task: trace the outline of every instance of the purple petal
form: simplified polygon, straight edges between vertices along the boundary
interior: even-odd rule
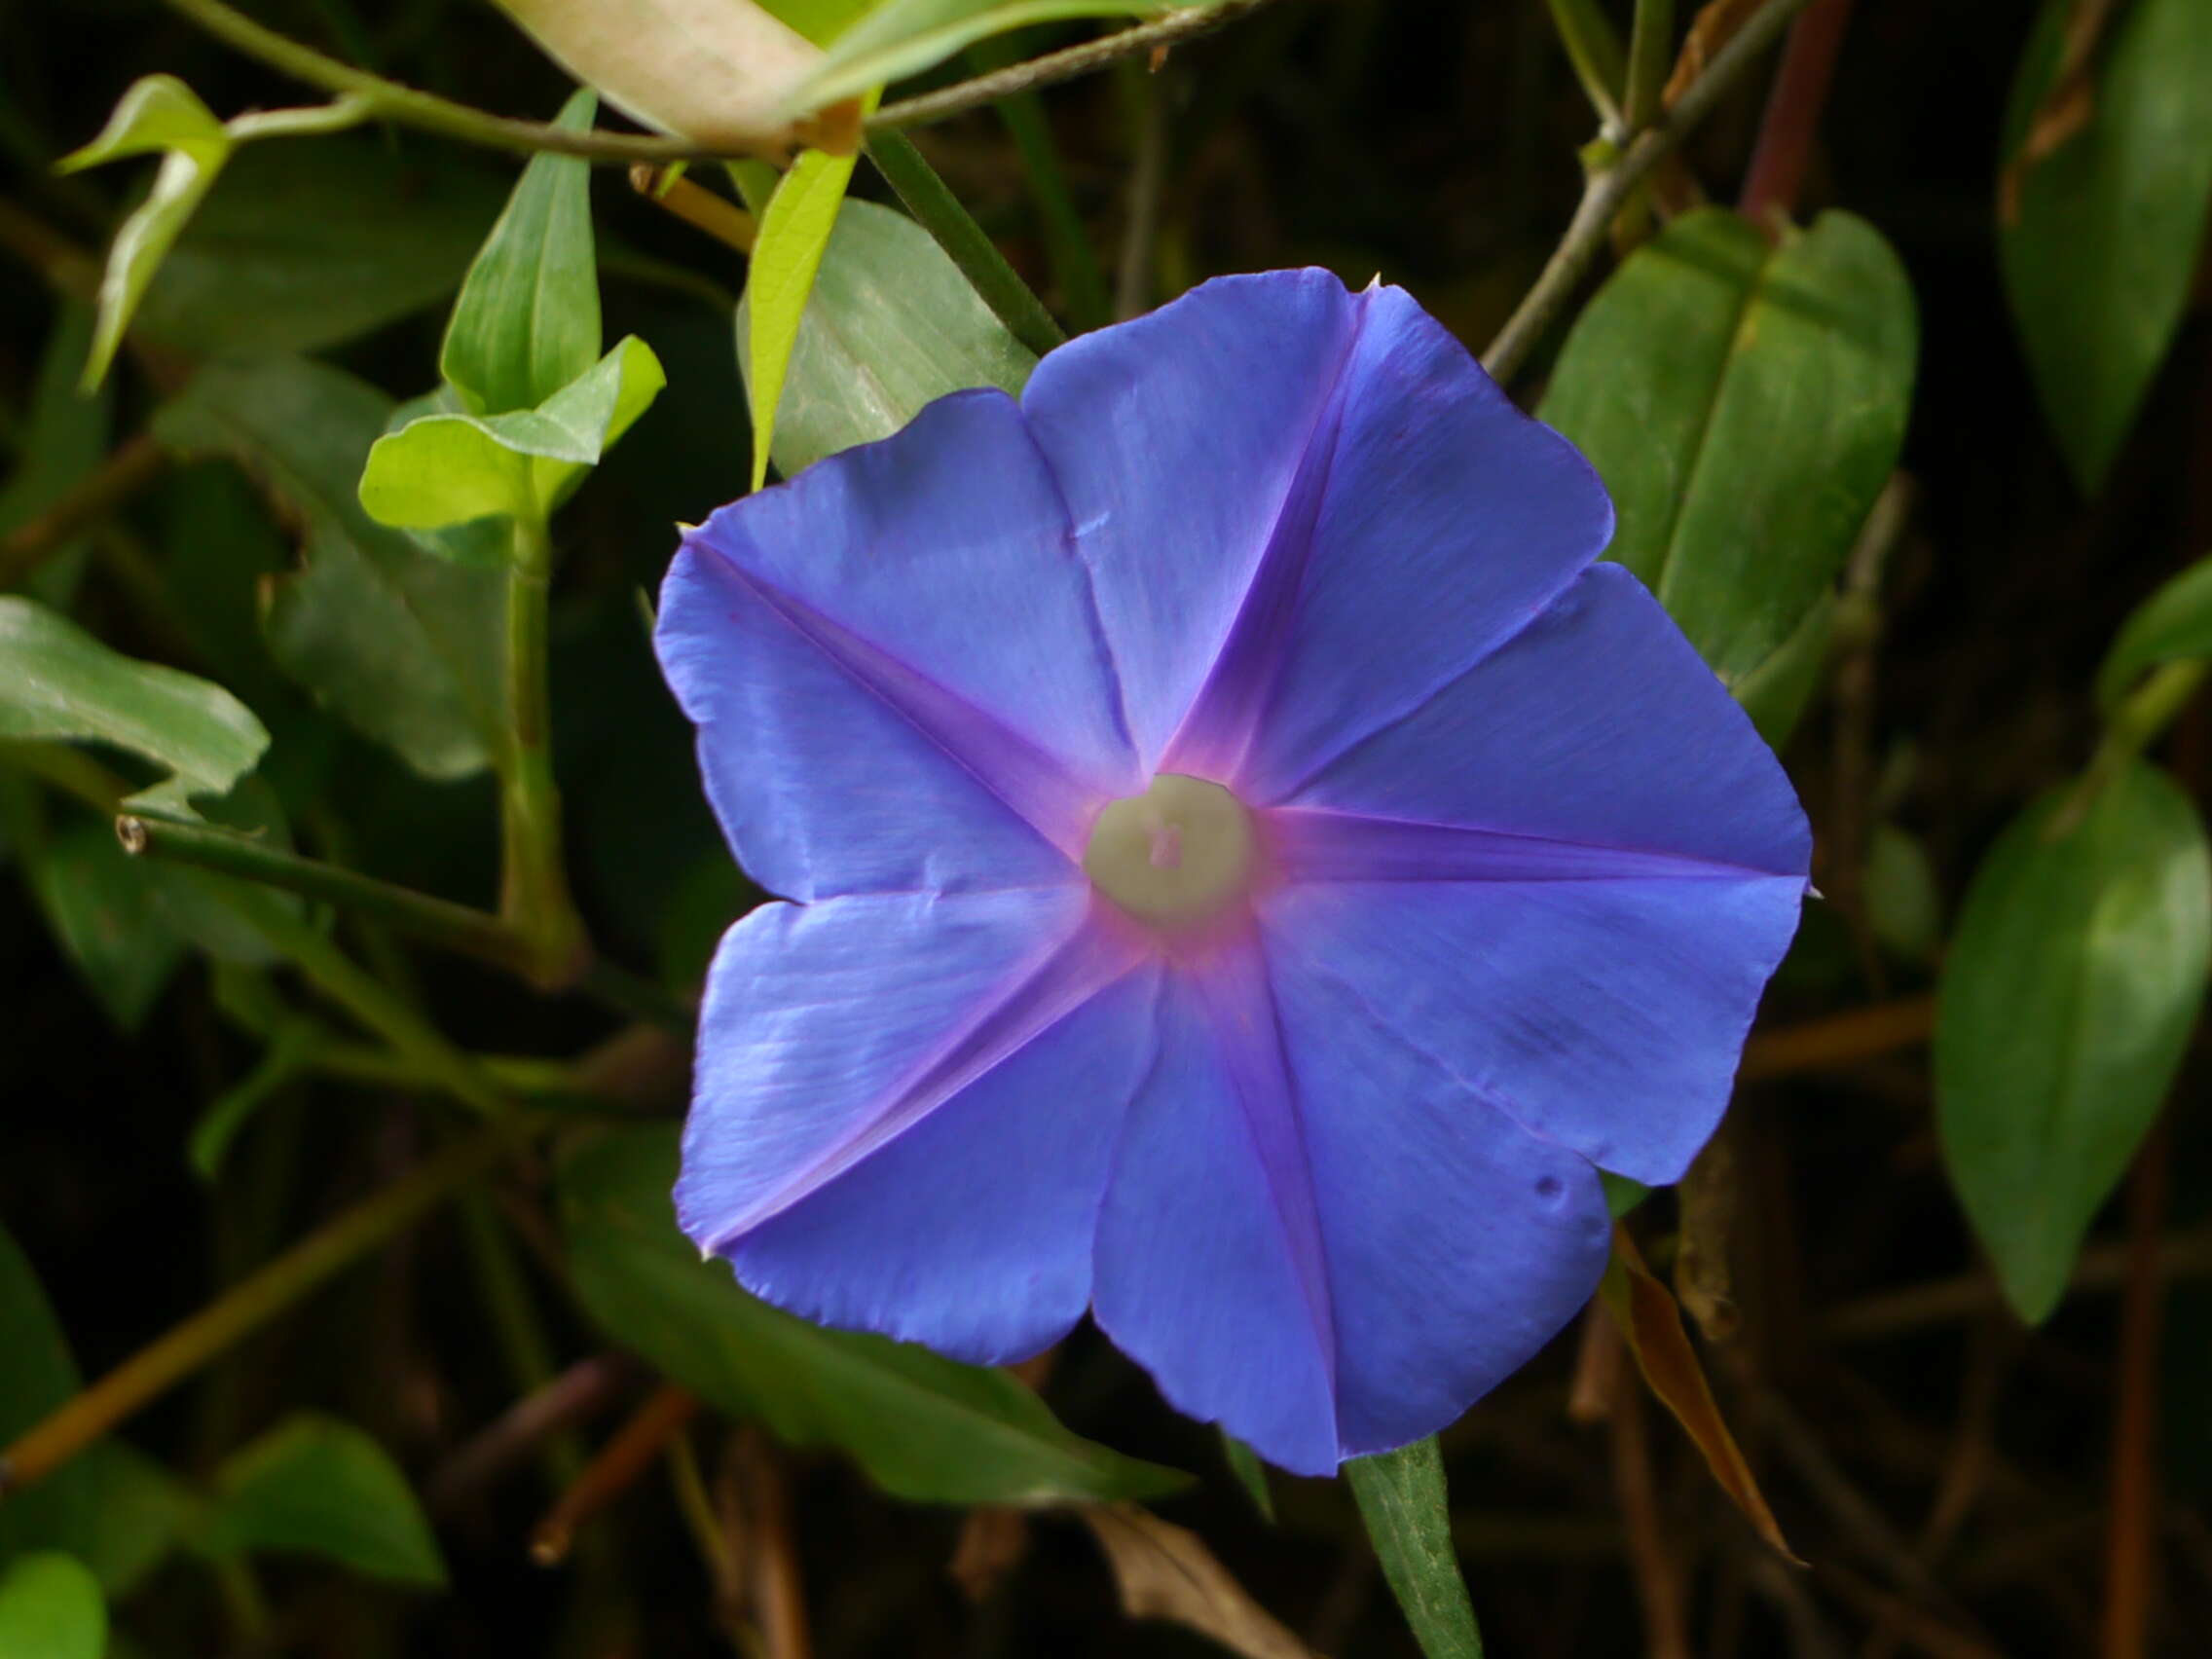
[[[1726,1108],[1743,1042],[1765,983],[1795,929],[1804,888],[1799,876],[1646,878],[1292,885],[1271,896],[1266,912],[1270,936],[1292,940],[1358,1007],[1522,1124],[1606,1168],[1654,1185],[1677,1180]]]
[[[1014,406],[1000,393],[978,392],[940,400],[896,437],[830,459],[784,486],[724,508],[685,540],[665,588],[656,643],[674,689],[700,730],[708,791],[741,858],[763,884],[792,897],[926,887],[992,887],[1053,879],[1048,846],[1077,857],[1098,801],[1141,790],[1083,566],[1073,555],[1061,498]]]
[[[1525,1128],[1378,1024],[1371,1010],[1327,972],[1333,941],[1305,936],[1287,922],[1266,926],[1267,949],[1311,1168],[1336,1313],[1338,1448],[1346,1458],[1391,1449],[1438,1431],[1528,1360],[1588,1302],[1606,1261],[1610,1218],[1590,1163]]]
[[[1594,471],[1563,437],[1520,412],[1458,343],[1401,289],[1377,287],[1355,297],[1359,326],[1292,513],[1285,514],[1219,666],[1169,757],[1169,768],[1236,776],[1249,799],[1271,802],[1361,738],[1406,713],[1521,628],[1603,550],[1613,530],[1612,506]]]
[[[1087,924],[1091,896],[1074,885],[978,894],[853,896],[803,905],[770,904],[748,915],[727,933],[709,974],[676,1208],[684,1231],[705,1249],[716,1250],[834,1180],[1135,965],[1127,949]]]
[[[1336,1340],[1318,1222],[1294,1096],[1286,1082],[1280,1044],[1256,953],[1248,943],[1206,979],[1170,972],[1161,997],[1158,1059],[1130,1108],[1098,1224],[1094,1315],[1116,1345],[1150,1370],[1166,1399],[1187,1416],[1220,1422],[1280,1467],[1310,1475],[1334,1472],[1340,1453],[1334,1409]]]
[[[920,1342],[971,1363],[1001,1364],[1033,1354],[1067,1333],[1090,1300],[1092,1243],[1110,1158],[1128,1102],[1151,1057],[1158,971],[1140,967],[1051,1025],[838,1177],[753,1230],[727,1252],[741,1283],[770,1301],[816,1321]]]
[[[1618,866],[1622,876],[1650,873],[1643,855],[1671,854],[1728,868],[1803,877],[1809,866],[1810,833],[1802,809],[1773,754],[1680,632],[1635,577],[1615,565],[1587,570],[1536,621],[1413,712],[1350,750],[1280,803],[1286,806],[1540,838],[1635,855]]]
[[[1214,667],[1323,422],[1357,324],[1357,304],[1334,276],[1307,270],[1215,279],[1143,318],[1073,341],[1043,359],[1023,393],[1023,411],[1063,490],[1080,551],[1094,572],[1100,616],[1121,677],[1132,735],[1148,770],[1156,765]]]

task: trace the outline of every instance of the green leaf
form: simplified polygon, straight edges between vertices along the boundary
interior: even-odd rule
[[[781,396],[804,312],[857,160],[857,155],[837,156],[807,149],[780,181],[763,216],[753,254],[745,292],[747,387],[752,405],[755,449],[752,487],[756,490],[765,482]]]
[[[55,940],[114,1024],[128,1034],[136,1031],[183,960],[187,943],[163,909],[160,895],[145,866],[126,855],[108,825],[80,820],[69,825],[26,858],[30,885]]]
[[[109,1594],[122,1594],[168,1550],[177,1535],[189,1503],[178,1484],[143,1456],[115,1440],[102,1440],[38,1483],[0,1501],[0,1564],[19,1558],[31,1550],[61,1548],[89,1563]],[[30,1265],[5,1230],[0,1228],[0,1444],[11,1443],[77,1392],[81,1381],[63,1336]]]
[[[1940,1135],[1949,1173],[2010,1303],[2026,1320],[2039,1321],[2056,1306],[2089,1223],[2157,1115],[2198,1014],[2212,958],[2212,873],[2202,826],[2190,799],[2158,770],[2137,761],[2111,781],[2071,828],[2057,822],[2074,791],[2054,789],[2010,826],[1989,853],[1969,889],[1944,973],[1934,1051]]]
[[[602,326],[589,198],[590,163],[546,152],[532,160],[463,281],[443,344],[440,368],[472,413],[492,415],[535,408],[589,370],[600,354]],[[554,124],[571,130],[589,130],[598,106],[594,92],[581,89],[567,101]]]
[[[0,1653],[24,1659],[102,1659],[107,1643],[107,1614],[98,1580],[85,1565],[67,1554],[50,1551],[24,1556],[0,1572]]]
[[[1431,1436],[1389,1454],[1347,1460],[1344,1467],[1384,1574],[1426,1659],[1481,1659],[1483,1646],[1469,1596],[1452,1544],[1445,1476],[1437,1441]]]
[[[560,1207],[574,1286],[590,1316],[611,1337],[724,1412],[760,1421],[793,1445],[832,1445],[852,1455],[885,1491],[912,1500],[957,1504],[1033,1504],[1108,1501],[1161,1493],[1183,1483],[1178,1473],[1122,1456],[1069,1433],[1036,1395],[1005,1372],[961,1365],[918,1346],[865,1334],[826,1330],[772,1308],[738,1289],[725,1264],[701,1261],[677,1229],[669,1196],[677,1168],[676,1131],[655,1126],[608,1132],[570,1147],[559,1173]]]
[[[57,163],[58,170],[69,171],[122,158],[162,151],[165,155],[149,195],[120,225],[111,246],[99,292],[99,317],[81,384],[89,390],[103,380],[137,304],[158,268],[233,152],[234,139],[183,82],[166,74],[141,78],[129,89],[98,137]]]
[[[130,798],[131,807],[190,815],[190,796],[223,794],[255,764],[268,744],[268,733],[251,712],[221,687],[166,666],[138,661],[114,651],[47,608],[20,597],[0,597],[0,741],[85,740],[108,744],[143,756],[172,773],[171,780]]]
[[[2131,613],[2118,633],[2097,677],[2096,691],[2101,709],[2109,716],[2119,709],[2142,674],[2174,659],[2212,656],[2212,557],[2195,563],[2166,582]]]
[[[1232,1472],[1244,1490],[1262,1518],[1272,1524],[1275,1519],[1275,1511],[1265,1465],[1249,1445],[1223,1429],[1221,1439],[1225,1458]]]
[[[1876,824],[1869,838],[1863,880],[1863,900],[1869,930],[1882,945],[1903,960],[1918,962],[1932,961],[1941,947],[1943,918],[1940,892],[1932,861],[1920,839],[1887,821]]]
[[[207,1106],[193,1126],[187,1145],[188,1162],[202,1181],[214,1182],[232,1142],[253,1116],[301,1073],[305,1056],[313,1049],[318,1033],[314,1022],[302,1018],[289,1020],[280,1027],[255,1068]]]
[[[649,349],[633,335],[537,409],[482,417],[461,414],[424,414],[373,445],[358,488],[361,504],[370,517],[383,524],[412,530],[437,530],[495,515],[540,522],[559,506],[666,385],[665,373]]]
[[[106,459],[114,400],[108,387],[89,396],[79,391],[78,376],[90,349],[95,313],[83,304],[64,300],[41,356],[21,442],[0,494],[0,537],[21,526],[53,504]],[[90,538],[81,535],[46,554],[24,587],[34,597],[65,608],[81,569]],[[0,568],[0,586],[15,585],[15,571]]]
[[[262,622],[272,654],[284,671],[363,734],[391,748],[426,778],[454,780],[485,768],[502,730],[503,577],[497,571],[463,568],[426,551],[408,535],[374,523],[361,508],[356,491],[370,448],[386,427],[392,404],[384,394],[335,368],[294,356],[211,364],[155,417],[155,433],[174,448],[235,457],[287,506],[302,531],[305,570],[273,585]]]
[[[975,42],[1014,29],[1048,21],[1097,17],[1154,18],[1175,8],[1169,0],[887,0],[872,8],[835,38],[822,63],[793,97],[793,108],[812,109],[900,80],[940,63]]]
[[[1735,685],[1795,635],[1835,576],[1892,469],[1906,426],[1918,333],[1912,293],[1898,258],[1874,229],[1845,212],[1825,213],[1809,231],[1788,231],[1777,247],[1737,214],[1711,208],[1683,215],[1630,258],[1581,314],[1565,347],[1539,415],[1581,448],[1608,486],[1619,517],[1611,554],[1652,588],[1721,679]]]
[[[2060,41],[2076,0],[2046,0],[2013,86],[2004,144],[2008,199],[2000,203],[1999,248],[2005,283],[2042,402],[2075,476],[2088,493],[2100,489],[2184,314],[2212,200],[2212,11],[2199,0],[2134,0],[2115,13],[2092,70],[2086,125],[2037,161],[2020,154],[2059,68]]]
[[[1738,678],[1730,688],[1768,744],[1780,751],[1788,742],[1825,679],[1834,628],[1836,604],[1833,592],[1823,592],[1807,610],[1795,631],[1754,668]]]
[[[929,402],[951,391],[991,385],[1017,395],[1038,359],[1013,336],[926,230],[903,214],[872,203],[848,200],[841,208],[798,327],[778,410],[770,454],[786,478],[826,456],[898,431]],[[739,364],[752,384],[748,300],[738,308]]]
[[[216,1557],[266,1550],[318,1555],[371,1577],[426,1588],[445,1583],[445,1567],[433,1535],[403,1474],[374,1438],[345,1421],[302,1412],[229,1458],[219,1470],[200,1547]]]
[[[1610,1215],[1617,1219],[1633,1211],[1647,1198],[1652,1189],[1630,1178],[1600,1169],[1598,1173]]]
[[[388,143],[352,136],[246,145],[230,161],[144,293],[134,326],[147,337],[205,356],[266,351],[310,351],[350,340],[440,302],[458,287],[499,206],[499,189],[487,176],[443,157],[436,166],[402,156]]]

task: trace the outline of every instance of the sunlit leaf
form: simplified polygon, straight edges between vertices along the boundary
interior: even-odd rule
[[[99,294],[99,316],[82,380],[89,389],[103,379],[138,303],[159,266],[232,153],[235,141],[184,83],[166,74],[141,78],[127,91],[100,135],[57,164],[60,170],[69,171],[119,159],[160,151],[164,158],[148,197],[121,224],[111,245]]]
[[[1691,1437],[1715,1481],[1768,1545],[1785,1558],[1797,1563],[1713,1395],[1702,1365],[1684,1328],[1674,1296],[1648,1272],[1625,1228],[1615,1223],[1612,1254],[1600,1287],[1600,1300],[1617,1324],[1645,1382]]]
[[[427,1523],[403,1474],[374,1438],[348,1423],[318,1414],[298,1414],[226,1460],[218,1472],[199,1546],[216,1556],[273,1550],[319,1556],[370,1577],[433,1588],[445,1582],[444,1563]]]
[[[752,486],[757,490],[765,480],[786,378],[804,312],[858,158],[810,150],[803,153],[781,180],[763,217],[752,258],[746,291],[748,390],[752,408],[755,448]]]
[[[1682,215],[1625,263],[1581,314],[1565,347],[1539,414],[1580,447],[1605,481],[1619,517],[1610,553],[1651,587],[1721,678],[1733,685],[1761,668],[1801,628],[1839,570],[1892,470],[1903,436],[1914,378],[1918,329],[1912,293],[1899,259],[1875,230],[1848,213],[1826,212],[1808,231],[1787,231],[1778,246],[1737,214],[1713,208]]]
[[[2212,865],[2201,821],[2188,796],[2157,769],[2137,761],[2120,773],[2080,812],[2070,785],[2053,790],[2013,822],[1987,855],[1968,891],[1942,977],[1935,1049],[1938,1126],[1951,1179],[2012,1306],[2026,1320],[2041,1321],[2058,1303],[2086,1229],[2157,1114],[2202,1005],[2212,954]]]
[[[107,1641],[106,1608],[97,1578],[85,1565],[66,1553],[48,1551],[24,1556],[0,1570],[0,1653],[26,1659],[103,1659]]]
[[[2175,659],[2212,656],[2212,557],[2195,563],[2166,582],[2129,615],[2116,637],[2099,671],[2096,685],[2099,703],[2108,714],[2119,708],[2142,673]]]
[[[535,408],[589,370],[601,354],[601,313],[589,197],[591,165],[579,158],[544,153],[533,158],[464,279],[445,335],[439,369],[473,414],[492,415]],[[588,130],[597,109],[595,94],[584,89],[570,96],[555,124],[571,130]]]
[[[118,653],[54,611],[25,598],[0,596],[0,741],[85,740],[107,744],[142,756],[173,774],[170,780],[131,798],[135,808],[188,814],[191,795],[224,793],[255,764],[268,744],[268,734],[254,715],[220,686],[163,665],[139,661]]]
[[[1078,1438],[1061,1425],[1036,1395],[1005,1372],[957,1364],[917,1346],[814,1326],[745,1294],[722,1262],[702,1261],[677,1229],[670,1196],[677,1165],[676,1131],[657,1127],[614,1131],[576,1144],[563,1161],[558,1184],[572,1280],[587,1310],[606,1333],[723,1412],[761,1422],[793,1445],[831,1445],[848,1453],[890,1493],[910,1499],[956,1504],[1040,1504],[1153,1495],[1182,1484],[1183,1476]]]
[[[1426,1659],[1481,1659],[1483,1647],[1468,1593],[1452,1542],[1446,1480],[1437,1440],[1430,1436],[1392,1453],[1352,1459],[1343,1466],[1386,1579]]]
[[[273,585],[263,618],[271,652],[284,671],[362,733],[391,748],[427,778],[459,778],[484,768],[499,738],[503,590],[498,572],[462,568],[427,552],[404,534],[376,524],[360,507],[356,491],[370,447],[384,431],[392,404],[383,393],[334,368],[292,356],[210,365],[156,416],[156,433],[176,448],[235,457],[283,503],[301,531],[304,570]]]
[[[2041,399],[2075,476],[2089,493],[2101,487],[2183,316],[2212,204],[2212,11],[2199,0],[2133,0],[2116,12],[2078,96],[2086,100],[2083,124],[2039,159],[2022,158],[2020,150],[2060,68],[2060,41],[2077,0],[2046,0],[2014,82],[2003,146],[2009,198],[2000,203],[1999,241],[2004,279]]]
[[[849,200],[841,206],[791,352],[770,450],[775,465],[787,478],[829,454],[893,434],[933,399],[968,387],[994,386],[1017,395],[1038,359],[1013,336],[930,235],[905,215],[870,203]],[[751,380],[748,300],[739,307],[740,364]]]

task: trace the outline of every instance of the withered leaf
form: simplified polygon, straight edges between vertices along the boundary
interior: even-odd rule
[[[1197,1631],[1246,1659],[1317,1659],[1313,1652],[1257,1604],[1194,1532],[1161,1520],[1134,1504],[1086,1506],[1075,1511],[1097,1538],[1115,1574],[1124,1609],[1131,1617],[1167,1619]]]

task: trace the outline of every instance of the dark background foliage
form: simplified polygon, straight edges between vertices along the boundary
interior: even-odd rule
[[[1819,1056],[1773,1048],[1726,1128],[1737,1333],[1706,1350],[1717,1392],[1805,1568],[1767,1556],[1664,1415],[1616,1386],[1611,1425],[1570,1420],[1580,1326],[1444,1436],[1461,1552],[1493,1652],[1518,1656],[1644,1652],[1654,1585],[1672,1586],[1696,1654],[2083,1654],[2096,1649],[2119,1467],[2157,1482],[2146,1535],[2116,1534],[2152,1558],[2156,1652],[2194,1654],[2212,1620],[2211,1297],[2191,1277],[2211,1266],[2202,1053],[2192,1051],[2148,1159],[2172,1190],[2163,1349],[2122,1365],[2118,1296],[2130,1279],[2120,1202],[2097,1223],[2081,1288],[2040,1331],[2020,1326],[1981,1265],[1938,1161],[1926,1051],[1880,1035]],[[2020,803],[2079,768],[2097,740],[2090,679],[2129,608],[2212,540],[2212,338],[2199,296],[2102,494],[2084,500],[2042,418],[1999,282],[1993,214],[2001,116],[2029,22],[2012,0],[1860,0],[1799,208],[1847,205],[1889,237],[1911,276],[1923,325],[1919,383],[1902,461],[1915,505],[1878,590],[1880,627],[1830,678],[1786,753],[1819,828],[1828,892],[1768,999],[1764,1034],[1872,1005],[1910,1039],[1941,934],[1870,944],[1868,915],[1910,918],[1911,870],[1863,875],[1831,865],[1881,827],[1925,851],[1942,915]],[[1173,55],[1156,299],[1211,274],[1311,262],[1402,282],[1475,345],[1500,324],[1572,209],[1590,119],[1539,0],[1287,0]],[[0,879],[0,1215],[38,1270],[86,1375],[98,1376],[315,1220],[410,1165],[438,1117],[409,1093],[301,1080],[265,1106],[210,1189],[183,1154],[194,1120],[256,1062],[202,965],[183,966],[125,1029],[61,952],[24,881]],[[722,854],[637,617],[672,548],[671,528],[742,490],[752,445],[727,320],[742,263],[600,172],[594,188],[610,336],[639,332],[669,367],[670,389],[562,521],[553,641],[557,744],[581,907],[609,956],[683,982],[752,894]],[[272,1561],[256,1621],[185,1560],[161,1567],[118,1616],[141,1653],[281,1650],[321,1655],[534,1653],[691,1655],[726,1650],[711,1585],[657,1466],[589,1523],[564,1566],[534,1567],[526,1545],[552,1493],[528,1460],[434,1509],[453,1582],[434,1596],[380,1589],[326,1566]],[[312,712],[252,643],[255,585],[292,557],[228,466],[175,467],[92,540],[73,609],[111,645],[225,679],[277,733],[274,780],[303,836],[363,867],[466,901],[493,890],[498,847],[489,782],[435,786]],[[366,1426],[428,1492],[516,1393],[450,1215],[369,1259],[129,1424],[129,1439],[190,1475],[303,1405]],[[1125,1623],[1090,1537],[1051,1514],[1010,1527],[1027,1552],[971,1597],[946,1570],[972,1520],[880,1496],[847,1461],[737,1432],[737,1483],[783,1490],[815,1653],[827,1656],[1200,1653],[1208,1644],[1164,1623]],[[1261,1604],[1326,1653],[1412,1653],[1343,1487],[1276,1478],[1279,1524],[1261,1522],[1207,1431],[1172,1417],[1135,1369],[1085,1332],[1059,1353],[1044,1391],[1078,1433],[1201,1475],[1161,1512],[1199,1532]],[[0,201],[77,248],[97,251],[136,176],[49,174],[140,73],[177,72],[218,112],[293,100],[295,91],[147,0],[18,0],[0,11]],[[300,37],[488,109],[550,115],[567,86],[490,8],[458,0],[285,0],[259,11]],[[599,1008],[424,953],[409,969],[445,1030],[474,1051],[571,1054],[619,1028]],[[1126,227],[1133,80],[1108,73],[1047,96],[1078,205],[1109,270]],[[987,111],[927,131],[922,147],[1050,303],[1057,294],[1006,131]],[[0,437],[21,442],[58,304],[30,258],[0,257]],[[378,137],[398,201],[435,176],[495,207],[513,176],[502,160],[398,132]],[[442,302],[327,353],[402,398],[431,378]],[[1692,170],[1723,202],[1738,186],[1764,92],[1754,76],[1688,146]],[[527,1250],[528,1288],[563,1365],[605,1345]],[[629,1082],[643,1111],[680,1110],[681,1043],[649,1043]],[[545,1170],[528,1168],[498,1190],[516,1237],[549,1244]],[[2115,1413],[2149,1396],[2164,1401],[2161,1452],[2116,1466]],[[2177,726],[2169,763],[2201,803],[2212,760],[2200,713]],[[112,432],[138,431],[157,394],[142,367],[117,379]],[[1636,1218],[1647,1251],[1665,1259],[1682,1212],[1662,1194]],[[694,1427],[715,1477],[726,1426]],[[608,1411],[580,1431],[594,1448],[622,1420]]]

